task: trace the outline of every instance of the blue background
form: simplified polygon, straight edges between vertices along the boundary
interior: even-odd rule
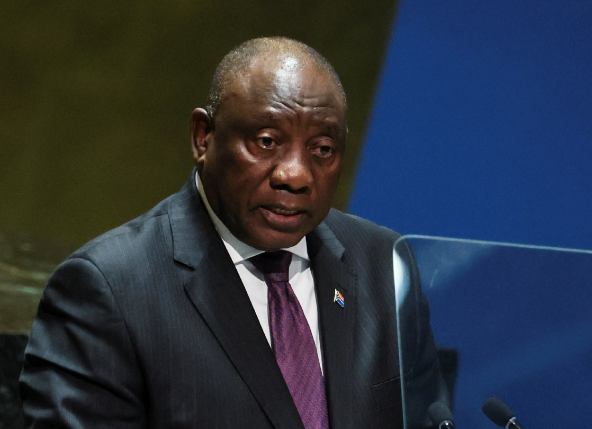
[[[592,249],[592,170],[592,1],[570,0],[522,1],[402,0],[393,30],[349,208],[351,212],[404,233],[585,249]],[[575,309],[563,299],[567,297],[591,309],[592,293],[587,282],[577,284],[532,270],[538,256],[527,256],[508,267],[496,264],[495,273],[480,272],[480,265],[471,268],[493,281],[519,277],[516,270],[527,268],[523,276],[534,283],[517,282],[516,296],[491,295],[496,289],[484,281],[459,278],[452,288],[460,293],[428,289],[437,343],[454,347],[461,353],[455,410],[458,427],[496,427],[483,416],[479,408],[487,396],[498,396],[509,404],[526,427],[543,427],[551,416],[563,415],[578,428],[590,414],[592,358],[589,347],[582,346],[577,354],[563,343],[589,342],[591,321],[558,329],[558,315]],[[511,342],[490,355],[491,332]],[[522,310],[501,315],[496,309],[509,299],[513,307],[522,305]],[[531,341],[517,340],[516,333],[528,329]],[[433,255],[419,255],[420,259],[434,260]],[[471,266],[460,258],[459,265]],[[466,334],[478,330],[476,337]]]
[[[410,233],[578,248],[592,249],[591,197],[592,179],[592,2],[579,0],[516,1],[504,0],[489,2],[462,0],[403,0],[395,22],[349,210],[405,234]]]

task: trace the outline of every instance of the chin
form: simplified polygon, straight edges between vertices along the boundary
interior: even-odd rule
[[[251,243],[247,242],[247,243],[256,248],[261,250],[268,251],[273,251],[278,250],[282,248],[288,248],[293,246],[297,244],[304,236],[304,234],[300,235],[292,235],[286,236],[285,234],[269,233],[264,236],[260,237],[251,241]]]

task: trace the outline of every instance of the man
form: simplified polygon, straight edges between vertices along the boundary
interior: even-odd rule
[[[398,234],[363,220],[330,209],[338,183],[346,138],[346,100],[339,79],[327,61],[307,45],[285,38],[262,38],[246,42],[224,57],[214,77],[207,108],[194,110],[191,122],[192,148],[197,167],[184,188],[144,215],[88,243],[57,268],[45,290],[27,349],[21,384],[25,415],[31,427],[100,428],[389,428],[401,427],[401,398],[392,250]],[[401,256],[411,279],[399,329],[411,331],[403,365],[410,394],[419,411],[406,417],[410,423],[424,424],[426,407],[436,399],[437,363],[425,304],[409,253],[404,251]],[[278,271],[266,272],[264,260],[286,259],[284,278]]]

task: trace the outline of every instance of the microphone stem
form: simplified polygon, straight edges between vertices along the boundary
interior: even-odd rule
[[[516,418],[517,417],[512,417],[508,422],[506,426],[507,429],[524,429],[520,424]]]

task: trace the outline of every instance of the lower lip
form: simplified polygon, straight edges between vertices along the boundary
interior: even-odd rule
[[[283,230],[291,230],[298,227],[302,222],[305,215],[304,212],[299,212],[293,215],[285,215],[277,214],[265,208],[260,208],[260,211],[266,220],[274,229]]]

